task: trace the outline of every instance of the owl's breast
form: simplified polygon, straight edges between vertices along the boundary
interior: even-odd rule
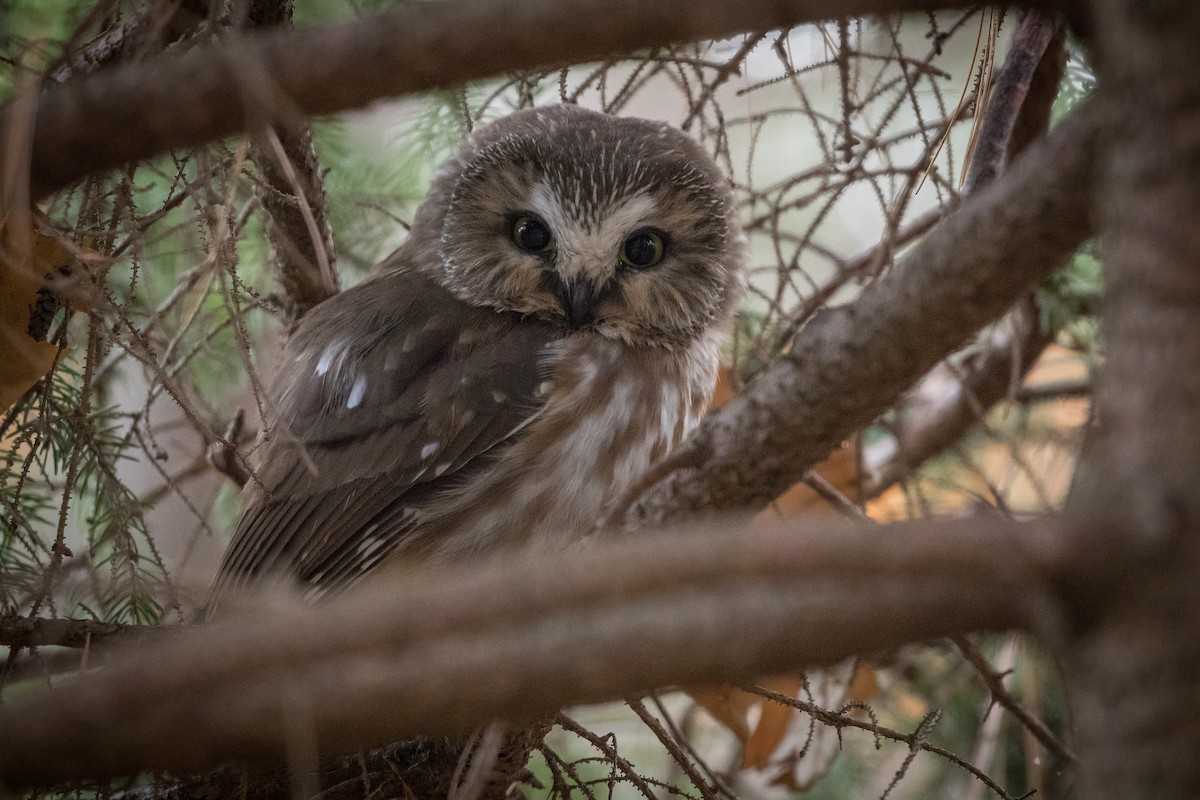
[[[701,341],[685,352],[636,349],[586,334],[565,339],[545,390],[548,394],[544,407],[491,466],[440,504],[436,550],[446,557],[460,557],[502,546],[562,547],[583,537],[600,521],[610,503],[622,495],[654,463],[667,455],[695,426],[706,409],[716,378],[718,348],[714,341]]]

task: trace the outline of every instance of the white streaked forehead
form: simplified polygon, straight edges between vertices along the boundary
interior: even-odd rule
[[[614,266],[620,247],[629,233],[652,220],[657,205],[650,193],[644,192],[609,202],[606,208],[591,209],[589,221],[582,220],[567,210],[566,205],[547,182],[539,181],[531,188],[526,207],[545,221],[554,235],[558,257],[557,262],[560,270],[586,273],[595,278],[606,277]]]

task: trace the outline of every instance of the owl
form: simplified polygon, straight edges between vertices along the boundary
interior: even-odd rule
[[[727,180],[699,145],[668,125],[564,105],[516,112],[477,131],[439,170],[413,222],[409,239],[364,282],[318,305],[302,319],[286,347],[269,391],[274,420],[256,453],[256,478],[247,484],[244,511],[213,588],[214,599],[272,575],[294,580],[313,598],[346,589],[387,559],[443,561],[478,557],[504,547],[559,548],[586,535],[616,498],[687,435],[703,414],[714,386],[722,334],[742,295],[745,248]]]

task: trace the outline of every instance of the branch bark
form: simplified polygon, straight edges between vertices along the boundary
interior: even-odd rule
[[[140,59],[158,52],[165,45],[191,35],[209,18],[210,10],[207,0],[178,0],[174,2],[152,2],[105,30],[99,35],[78,49],[67,49],[60,57],[60,63],[49,70],[50,78],[57,82],[64,82],[77,75],[91,72],[101,66]]]
[[[31,119],[18,116],[19,103],[10,105],[4,127],[33,126],[30,165],[31,196],[36,200],[87,175],[175,148],[195,145],[291,117],[320,115],[358,107],[383,97],[454,85],[511,70],[587,61],[678,42],[718,38],[844,16],[923,9],[932,10],[962,5],[961,0],[752,0],[733,4],[717,0],[665,0],[651,4],[637,0],[491,0],[487,2],[424,4],[354,22],[297,33],[276,32],[232,41],[201,51],[167,55],[148,64],[116,68],[45,90]],[[1029,7],[1074,8],[1069,0],[1026,0]]]
[[[1066,56],[1064,47],[1065,31],[1061,19],[1055,15],[1030,12],[1023,17],[988,99],[979,139],[975,148],[964,189],[968,195],[993,181],[1010,159],[1023,151],[1046,131],[1052,106],[1065,68]]]
[[[262,176],[263,184],[256,189],[267,217],[267,233],[271,246],[272,260],[287,323],[291,326],[316,305],[335,294],[339,289],[333,233],[329,220],[323,179],[309,126],[303,123],[288,124],[280,123],[271,130],[254,137],[250,153]]]
[[[1072,560],[1058,546],[1050,524],[1017,525],[994,517],[845,530],[843,523],[805,532],[788,523],[762,533],[697,531],[599,543],[584,552],[550,557],[528,554],[446,572],[392,576],[330,605],[314,609],[292,604],[258,605],[255,618],[197,629],[168,644],[141,648],[124,663],[33,699],[0,707],[0,782],[17,787],[129,774],[145,769],[196,771],[230,759],[282,762],[296,724],[309,724],[324,752],[337,753],[410,735],[456,734],[496,718],[524,722],[570,704],[610,699],[668,684],[741,681],[806,664],[830,664],[848,655],[976,629],[1054,624],[1050,592]]]

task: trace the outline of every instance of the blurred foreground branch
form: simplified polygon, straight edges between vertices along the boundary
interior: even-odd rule
[[[280,119],[320,115],[362,106],[383,97],[457,85],[506,71],[589,61],[671,43],[720,38],[844,16],[946,8],[963,4],[952,0],[841,0],[837,2],[753,0],[732,4],[717,0],[672,0],[661,2],[576,0],[547,2],[495,0],[481,3],[418,4],[390,13],[304,32],[278,32],[228,40],[218,46],[113,69],[45,90],[29,118],[20,116],[21,103],[10,105],[3,122],[11,132],[30,126],[30,180],[32,197],[38,199],[91,173],[170,150],[260,128]],[[1065,0],[1029,2],[1025,5],[1050,9],[1075,6]]]
[[[254,617],[196,629],[164,643],[139,648],[136,656],[39,697],[0,708],[0,782],[16,787],[131,774],[146,769],[197,771],[231,759],[281,763],[294,736],[304,735],[330,755],[407,736],[462,733],[495,718],[524,722],[571,704],[607,700],[665,685],[744,680],[807,664],[829,664],[849,655],[979,629],[1056,625],[1052,590],[1071,561],[1057,546],[1052,526],[981,518],[845,530],[840,523],[818,530],[799,530],[795,522],[755,533],[704,530],[597,544],[581,553],[516,556],[445,572],[414,574],[372,585],[321,608],[286,601],[259,607]]]

